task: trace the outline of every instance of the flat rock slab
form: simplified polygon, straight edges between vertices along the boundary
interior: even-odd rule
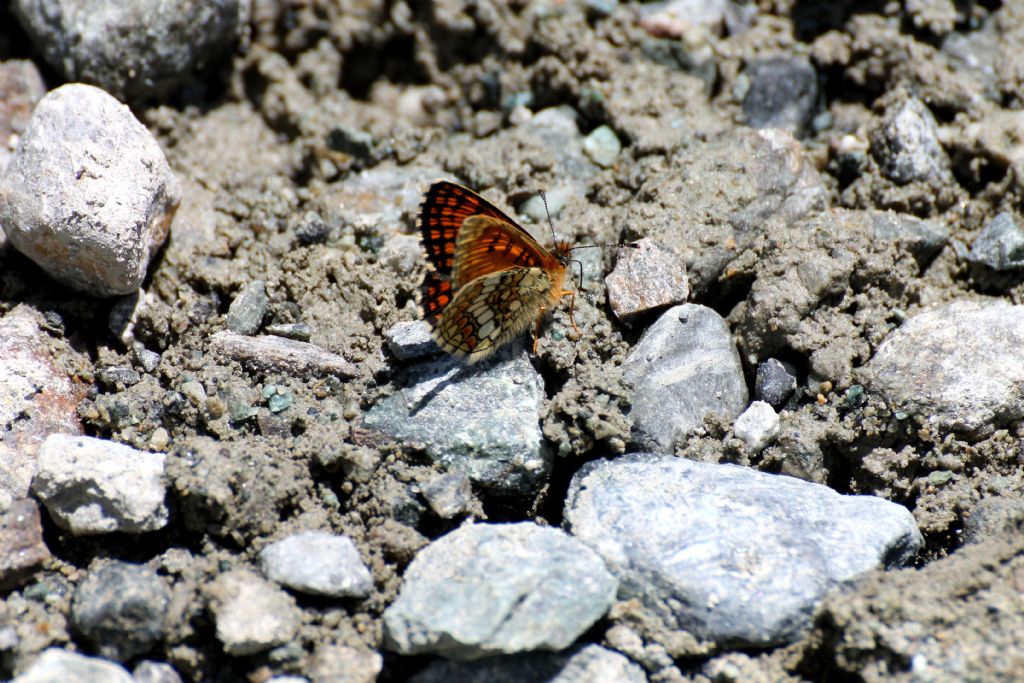
[[[665,246],[653,240],[641,239],[632,247],[624,247],[619,250],[617,263],[613,271],[604,279],[608,290],[609,305],[618,319],[626,322],[638,315],[657,308],[684,302],[689,293],[685,261]]]
[[[624,375],[634,386],[632,411],[634,443],[641,448],[669,452],[680,438],[702,425],[704,417],[713,414],[732,420],[747,407],[748,393],[738,352],[726,322],[712,309],[699,305],[685,304],[668,309],[643,335],[623,364]]]
[[[868,389],[881,394],[892,407],[931,425],[939,432],[955,431],[978,439],[1000,426],[1024,418],[1024,307],[999,301],[983,302],[954,302],[914,316],[887,337],[863,371],[863,382]]]
[[[841,496],[827,487],[780,475],[771,475],[735,465],[699,463],[675,457],[641,454],[588,464],[573,479],[566,504],[565,528],[600,554],[620,581],[619,599],[636,599],[669,629],[684,629],[700,639],[728,647],[761,647],[792,641],[809,622],[812,614],[829,589],[868,570],[906,563],[924,542],[909,510],[874,496]]]
[[[33,494],[43,503],[58,526],[79,535],[115,532],[138,533],[156,530],[167,526],[169,513],[166,505],[165,455],[143,452],[122,444],[90,437],[53,434],[44,441],[38,452],[37,469],[31,486]]]
[[[57,281],[94,296],[117,296],[131,293],[140,287],[151,258],[166,239],[182,192],[158,143],[127,107],[99,88],[82,84],[67,84],[47,94],[37,105],[28,126],[0,181],[0,222],[11,243]]]
[[[468,524],[440,538],[419,552],[406,571],[400,596],[384,613],[384,634],[387,647],[402,654],[438,654],[453,660],[471,660],[494,655],[531,651],[564,649],[606,613],[614,599],[617,584],[598,555],[582,543],[559,530],[526,522],[515,524]]]
[[[544,446],[539,421],[544,397],[541,380],[524,352],[512,357],[500,354],[496,359],[470,365],[448,358],[411,367],[404,378],[406,386],[379,402],[366,413],[362,423],[363,428],[383,433],[395,439],[422,444],[431,458],[450,470],[464,473],[476,484],[500,494],[521,495],[536,489],[550,470],[550,451]]]

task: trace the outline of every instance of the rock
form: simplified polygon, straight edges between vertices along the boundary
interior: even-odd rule
[[[55,432],[78,434],[83,429],[76,408],[85,394],[85,388],[71,381],[64,370],[56,364],[49,339],[43,330],[44,318],[25,304],[17,306],[0,320],[0,511],[7,509],[13,501],[28,496],[39,446],[48,435]]]
[[[89,437],[52,434],[44,441],[38,452],[37,469],[31,486],[33,494],[41,500],[58,526],[77,536],[112,532],[139,533],[163,528],[168,522],[168,510],[165,502],[164,455],[139,451],[126,445]]]
[[[159,97],[179,84],[197,68],[212,61],[227,50],[247,22],[249,3],[244,0],[229,0],[212,4],[160,0],[110,5],[97,0],[17,0],[12,6],[23,27],[50,65],[68,81],[82,81],[98,85],[119,98]]]
[[[623,364],[624,375],[635,387],[631,413],[634,443],[643,448],[670,450],[681,437],[702,425],[704,417],[714,413],[731,421],[744,410],[749,399],[739,356],[726,322],[710,308],[691,304],[670,308],[646,331]]]
[[[114,560],[94,571],[90,571],[76,589],[71,606],[71,621],[73,626],[95,649],[97,653],[107,658],[123,662],[145,653],[165,637],[165,620],[170,600],[170,591],[165,580],[148,567]]]
[[[312,329],[306,323],[275,323],[267,325],[266,332],[270,335],[277,336],[304,342],[308,342],[312,336]]]
[[[32,499],[21,499],[13,502],[0,517],[0,590],[7,590],[23,585],[51,556],[43,538],[38,505]]]
[[[645,238],[635,243],[636,247],[623,247],[619,251],[615,268],[605,279],[610,307],[618,319],[625,322],[638,315],[660,307],[685,302],[689,292],[685,261],[673,252],[656,241]]]
[[[36,103],[46,94],[46,87],[36,65],[31,60],[9,60],[0,62],[0,176],[2,176],[11,156],[27,126]]]
[[[423,488],[423,496],[434,512],[443,519],[450,519],[464,512],[474,500],[471,483],[468,477],[460,472],[452,472],[437,476]]]
[[[425,320],[397,322],[385,334],[385,341],[389,349],[399,361],[404,361],[418,359],[438,354],[441,351],[432,337],[430,326]]]
[[[36,107],[28,127],[0,182],[0,223],[12,244],[58,281],[94,296],[116,296],[131,293],[142,284],[150,259],[165,241],[181,196],[180,187],[155,139],[125,106],[100,89],[82,84],[67,84],[47,94]]]
[[[1024,306],[1014,306],[1001,301],[960,301],[936,307],[914,316],[887,337],[863,370],[865,388],[883,396],[892,410],[906,413],[929,425],[935,433],[960,432],[971,438],[980,438],[1002,425],[1012,423],[1024,417]]]
[[[758,366],[755,383],[755,398],[760,401],[764,401],[778,410],[786,402],[796,389],[797,379],[795,375],[791,373],[781,361],[769,357]]]
[[[260,554],[261,569],[267,578],[300,592],[333,597],[366,597],[373,588],[373,578],[361,559],[358,551],[349,537],[314,531],[293,535],[264,547]]]
[[[147,660],[143,660],[134,669],[132,673],[135,683],[182,683],[182,679],[175,669],[170,665],[162,662],[158,662]]]
[[[929,109],[918,98],[904,97],[894,101],[886,111],[882,122],[870,134],[871,150],[884,175],[897,184],[903,185],[916,181],[931,183],[955,182],[951,173],[949,160],[939,141],[937,124]]]
[[[998,271],[1009,270],[1016,270],[1024,268],[1024,231],[1019,227],[1012,214],[1003,211],[990,221],[975,240],[968,255],[968,259],[973,263],[981,264]]]
[[[583,141],[583,151],[594,163],[603,168],[608,168],[614,165],[622,149],[621,142],[613,130],[607,124],[598,127],[585,137]]]
[[[522,495],[534,490],[545,480],[550,469],[551,455],[543,441],[539,422],[544,396],[541,380],[524,351],[510,358],[508,350],[491,360],[467,366],[454,359],[447,358],[409,368],[403,377],[403,388],[374,405],[364,416],[362,423],[364,429],[377,431],[404,442],[423,443],[429,457],[447,470],[463,473],[480,486],[499,494]]]
[[[682,38],[696,27],[713,36],[721,36],[725,33],[735,34],[741,31],[753,15],[748,7],[739,5],[731,0],[672,0],[641,6],[638,24],[653,36],[664,38]]]
[[[547,225],[549,215],[552,220],[558,217],[571,197],[575,194],[575,189],[568,185],[545,191],[543,199],[539,192],[532,195],[518,207],[518,213],[534,223],[542,226]]]
[[[866,215],[872,223],[874,239],[881,242],[898,243],[909,252],[914,255],[918,262],[923,264],[930,260],[949,240],[949,228],[945,225],[904,214],[900,214],[889,211],[870,211]]]
[[[383,666],[383,661],[381,655],[371,650],[334,645],[321,645],[316,650],[310,661],[309,673],[312,683],[374,683]]]
[[[258,372],[277,373],[294,376],[317,375],[333,375],[346,380],[357,375],[357,369],[341,356],[324,350],[317,345],[274,336],[262,336],[248,337],[228,331],[214,333],[210,338],[210,350],[216,354],[237,362],[247,368]]]
[[[226,325],[230,331],[240,335],[250,336],[256,334],[259,330],[269,305],[265,282],[260,279],[246,284],[230,305],[225,320]]]
[[[293,599],[287,594],[250,571],[239,569],[222,574],[203,589],[215,619],[217,637],[223,645],[225,652],[233,656],[244,656],[258,653],[288,642],[293,638],[299,626],[301,615]]]
[[[1019,535],[1024,528],[1024,499],[995,496],[984,498],[974,505],[964,517],[964,542],[969,543],[980,543],[991,538],[1001,535]]]
[[[418,553],[406,571],[400,595],[384,613],[384,638],[388,648],[405,655],[435,653],[454,660],[470,660],[492,655],[539,650],[559,650],[565,648],[605,614],[615,598],[616,583],[595,553],[560,531],[526,522],[514,524],[467,524],[437,540]]]
[[[797,135],[805,131],[810,123],[818,102],[818,76],[814,67],[805,57],[791,56],[778,56],[755,60],[748,65],[744,73],[749,82],[749,87],[743,99],[742,105],[747,124],[756,128],[780,128]]]
[[[679,458],[642,454],[589,463],[575,475],[566,500],[565,528],[599,552],[620,581],[619,600],[638,599],[650,616],[671,630],[684,630],[725,647],[762,647],[791,641],[808,625],[815,608],[829,589],[875,567],[904,565],[924,543],[909,510],[881,499],[865,496],[842,496],[824,486],[728,464],[699,463]]]
[[[133,677],[122,667],[104,659],[96,657],[90,657],[56,648],[49,648],[44,651],[27,670],[13,679],[12,683],[65,683],[78,682],[99,683],[135,683]]]
[[[743,441],[752,452],[756,453],[764,449],[779,433],[779,417],[771,405],[762,401],[754,401],[735,421],[733,431],[736,437]]]
[[[410,679],[411,683],[646,683],[648,679],[642,668],[621,654],[597,645],[591,644],[569,653],[528,653],[499,657],[493,657],[471,662],[454,662],[434,661]]]
[[[128,387],[135,385],[141,381],[141,375],[133,368],[129,366],[108,366],[97,369],[96,378],[108,391],[123,391]]]

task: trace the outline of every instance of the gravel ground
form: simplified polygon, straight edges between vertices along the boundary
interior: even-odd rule
[[[87,3],[65,0],[12,0],[0,13],[0,679],[28,681],[338,681],[1018,681],[1024,668],[1024,110],[1024,3],[935,0],[883,4],[713,0],[642,3],[611,0],[355,0]],[[567,304],[548,315],[533,353],[529,336],[473,366],[440,354],[416,304],[426,267],[415,222],[424,192],[440,178],[472,187],[550,245],[543,189],[556,233],[572,245],[640,243],[574,251],[575,335]]]

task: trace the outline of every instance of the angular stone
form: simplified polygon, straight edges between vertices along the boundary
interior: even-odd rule
[[[933,115],[924,103],[912,96],[895,101],[886,111],[883,121],[871,134],[871,150],[885,175],[898,184],[906,184],[914,181],[937,182],[955,182],[951,173],[949,160],[939,141],[937,124]]]
[[[119,665],[98,657],[90,657],[57,648],[48,648],[23,673],[13,679],[12,683],[64,683],[68,682],[111,683],[136,683],[131,674]]]
[[[383,665],[383,660],[380,654],[371,650],[335,645],[320,645],[311,659],[309,673],[312,683],[375,683]]]
[[[349,537],[314,531],[309,531],[290,536],[267,546],[259,553],[261,568],[266,577],[300,592],[333,597],[366,597],[373,588],[373,578],[361,559],[358,551]]]
[[[796,390],[797,380],[780,360],[768,358],[758,366],[755,383],[755,398],[766,402],[776,409],[780,408]]]
[[[261,372],[276,372],[296,376],[315,375],[320,376],[328,374],[347,379],[357,376],[357,370],[352,364],[341,356],[327,351],[314,344],[273,336],[248,337],[228,331],[214,333],[210,338],[210,350],[214,353],[236,361],[250,370]]]
[[[824,486],[732,465],[700,463],[669,456],[641,454],[587,464],[573,479],[566,503],[565,528],[600,553],[620,581],[619,600],[639,599],[645,611],[668,629],[688,631],[697,637],[728,647],[761,647],[792,641],[809,623],[814,610],[829,589],[873,568],[906,564],[924,543],[911,513],[904,507],[870,496],[842,496]]]
[[[217,636],[228,655],[243,656],[255,654],[290,641],[297,631],[300,620],[300,612],[291,596],[248,570],[233,570],[219,576],[204,588],[204,593],[210,601],[210,607],[215,619]]]
[[[610,307],[618,319],[625,322],[635,316],[660,307],[685,302],[689,292],[685,263],[682,258],[656,241],[645,238],[635,243],[636,247],[625,247],[619,250],[615,268],[605,279]]]
[[[451,659],[470,660],[487,656],[537,650],[560,650],[568,646],[608,610],[614,599],[616,584],[596,554],[561,531],[528,523],[510,524],[468,524],[440,538],[418,553],[407,569],[399,597],[384,613],[384,634],[387,647],[402,654],[436,653]]]
[[[230,331],[240,335],[251,336],[259,330],[269,305],[265,282],[260,279],[246,284],[230,305],[224,322]]]
[[[779,416],[768,403],[761,401],[754,401],[735,421],[733,429],[735,436],[743,441],[752,452],[760,452],[772,441],[779,432]]]
[[[42,536],[39,510],[37,504],[32,499],[21,499],[14,502],[0,517],[0,590],[7,590],[24,584],[51,556]]]
[[[755,60],[749,65],[744,73],[750,84],[742,104],[748,125],[757,128],[780,128],[795,134],[803,133],[809,125],[818,102],[818,77],[814,66],[804,57],[779,56]]]
[[[438,354],[442,352],[432,337],[430,326],[425,320],[399,322],[392,326],[385,334],[385,341],[389,349],[397,359],[402,361],[418,359]]]
[[[960,301],[936,307],[912,317],[887,337],[863,370],[865,388],[882,395],[893,409],[904,412],[931,426],[937,433],[960,432],[972,438],[980,438],[1002,425],[1012,423],[1024,417],[1024,306],[998,301]]]
[[[591,644],[584,647],[563,653],[531,653],[489,658],[471,662],[454,662],[434,661],[411,679],[411,683],[647,683],[648,679],[641,667],[621,654],[597,645]]]
[[[509,359],[510,350],[482,363],[469,365],[447,358],[409,368],[402,380],[404,387],[376,404],[364,416],[362,426],[402,441],[424,444],[429,457],[449,470],[462,472],[478,485],[501,494],[525,494],[537,488],[550,470],[551,455],[543,441],[539,421],[544,398],[541,379],[523,351]]]
[[[36,107],[27,129],[0,182],[0,221],[11,243],[59,282],[95,296],[118,296],[136,291],[145,276],[149,261],[166,239],[181,196],[180,187],[155,139],[127,108],[101,89],[81,84],[67,84],[47,94]]]
[[[998,271],[1024,269],[1024,232],[1014,219],[1013,215],[1003,211],[989,222],[972,244],[968,257],[971,262],[982,264]]]
[[[89,437],[51,434],[39,449],[36,472],[31,486],[33,494],[41,500],[58,526],[78,535],[114,532],[139,533],[163,528],[168,522],[168,511],[165,501],[166,485],[164,471],[165,455],[143,452],[122,444]]]
[[[423,487],[423,496],[434,512],[443,519],[450,519],[465,511],[474,499],[470,480],[466,475],[460,472],[450,472],[437,477]]]
[[[631,413],[634,443],[643,448],[670,450],[681,437],[702,425],[704,417],[713,414],[732,420],[744,410],[749,399],[739,356],[727,325],[717,313],[704,306],[685,304],[668,310],[646,331],[623,364],[623,372],[635,388]]]

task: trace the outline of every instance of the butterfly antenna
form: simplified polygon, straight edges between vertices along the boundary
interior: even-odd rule
[[[637,241],[631,241],[633,242],[615,243],[599,243],[584,245],[574,246],[569,249],[573,251],[581,249],[594,248],[630,248],[637,249],[641,247]]]
[[[553,244],[557,244],[557,239],[549,209],[545,191],[539,188],[538,193],[542,200],[549,225],[552,234]]]

